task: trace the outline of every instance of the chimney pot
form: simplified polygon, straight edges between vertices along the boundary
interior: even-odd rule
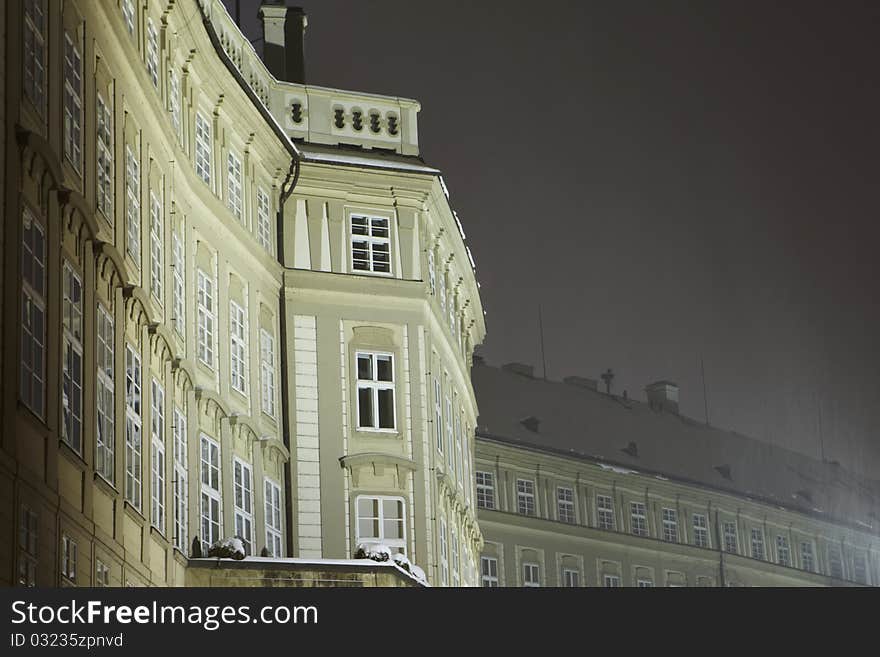
[[[307,17],[302,8],[285,6],[284,0],[267,1],[260,6],[259,13],[263,28],[263,60],[270,72],[279,80],[305,85],[304,43]]]

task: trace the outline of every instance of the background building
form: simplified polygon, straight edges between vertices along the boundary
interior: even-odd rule
[[[825,462],[683,417],[678,412],[678,386],[668,381],[647,386],[647,403],[600,391],[595,380],[572,376],[561,382],[536,378],[530,366],[518,364],[490,367],[477,359],[472,376],[480,407],[477,441],[476,479],[479,520],[486,542],[480,559],[483,586],[777,586],[880,585],[880,549],[877,530],[880,508],[880,483],[858,477],[832,462]]]
[[[0,543],[0,583],[31,585],[177,585],[230,580],[189,557],[194,541],[202,550],[219,538],[240,535],[249,553],[285,559],[300,580],[326,581],[315,560],[353,557],[360,542],[384,543],[422,566],[431,582],[476,582],[476,561],[482,542],[473,512],[472,457],[476,408],[468,374],[472,351],[486,331],[471,258],[438,171],[419,160],[415,101],[305,86],[301,78],[304,14],[281,7],[264,7],[268,69],[217,0],[173,2],[12,0],[0,10],[6,58],[2,99],[4,160],[1,312],[21,320],[3,322],[0,458],[0,525],[12,529]],[[253,559],[262,579],[271,568]]]

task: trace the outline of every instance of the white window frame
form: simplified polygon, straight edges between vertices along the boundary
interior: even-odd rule
[[[776,535],[776,549],[777,563],[782,566],[788,567],[792,566],[791,550],[788,538],[782,535]]]
[[[25,0],[24,4],[23,67],[23,83],[24,95],[31,101],[39,116],[44,118],[46,111],[46,103],[47,77],[46,73],[47,55],[46,45],[48,29],[48,21],[45,0]]]
[[[199,360],[213,370],[214,364],[214,347],[216,320],[214,309],[216,301],[216,286],[213,276],[199,268],[197,272],[197,317],[198,323],[197,348]]]
[[[158,196],[151,189],[150,196],[150,286],[152,296],[163,306],[164,278],[164,252],[163,229],[163,206]]]
[[[352,273],[368,274],[389,276],[393,275],[391,253],[391,219],[387,217],[359,214],[351,214],[349,223],[350,233],[351,261],[350,261]]]
[[[146,68],[154,88],[159,89],[159,74],[158,63],[159,57],[158,34],[153,19],[147,16],[146,23]]]
[[[765,545],[763,529],[756,527],[752,527],[750,532],[751,538],[751,557],[755,559],[766,560],[767,557]]]
[[[125,457],[125,500],[140,512],[142,506],[142,400],[143,396],[142,381],[142,363],[139,351],[131,344],[126,342],[126,389],[125,442],[126,448]]]
[[[113,116],[111,109],[105,102],[102,95],[98,92],[96,103],[96,199],[97,209],[112,226],[114,219],[114,184],[115,179],[114,164]]]
[[[574,502],[574,492],[572,488],[567,486],[556,486],[557,510],[557,521],[569,524],[576,524],[576,518]]]
[[[607,495],[596,495],[596,505],[597,513],[596,515],[597,527],[601,529],[614,531],[615,527],[614,506],[612,497]]]
[[[855,550],[853,553],[853,565],[852,580],[858,584],[866,585],[869,584],[868,575],[868,566],[866,554],[863,550]]]
[[[163,387],[156,378],[151,379],[150,414],[151,435],[151,523],[161,534],[165,536],[166,506],[165,484],[166,480],[165,439],[165,393]]]
[[[95,571],[95,587],[110,587],[110,566],[99,558],[96,558]]]
[[[172,426],[173,440],[173,516],[174,529],[173,536],[173,546],[186,555],[188,548],[188,446],[187,423],[185,411],[179,407],[175,406],[173,412],[173,422]]]
[[[722,526],[723,530],[725,551],[734,554],[739,554],[737,525],[735,521],[724,521]]]
[[[580,572],[576,569],[563,567],[562,570],[562,574],[561,578],[563,587],[568,588],[580,588]]]
[[[845,574],[842,554],[840,546],[835,543],[829,544],[827,552],[828,556],[828,573],[830,577],[837,579],[844,579]]]
[[[461,567],[458,535],[454,526],[450,526],[450,567],[453,587],[459,587],[461,583],[460,576],[460,565]]]
[[[446,420],[445,424],[446,428],[447,452],[447,462],[451,476],[455,479],[455,461],[454,438],[453,408],[450,393],[447,385],[447,393],[445,398],[446,406]]]
[[[130,35],[134,35],[135,24],[134,23],[135,19],[134,14],[134,0],[122,0],[121,5],[121,10],[126,28]]]
[[[515,483],[517,495],[517,512],[521,515],[532,517],[536,517],[537,512],[535,489],[535,484],[534,480],[521,478],[517,478]]]
[[[213,543],[223,537],[222,475],[220,443],[202,432],[200,436],[200,499],[199,508],[200,520],[199,529],[204,555]]]
[[[431,296],[435,296],[436,292],[436,267],[434,250],[430,247],[427,252],[428,285],[429,292]]]
[[[111,313],[99,302],[97,306],[96,365],[96,471],[110,484],[115,484],[115,342],[114,323]]]
[[[19,394],[22,401],[40,420],[45,418],[47,348],[46,344],[47,238],[45,225],[25,206],[22,215],[22,239],[21,243],[22,287],[20,375]],[[25,358],[28,352],[31,358]]]
[[[65,30],[64,45],[64,150],[66,158],[77,172],[82,172],[82,144],[83,104],[82,59],[80,50],[69,32]]]
[[[175,330],[181,338],[185,338],[186,307],[185,302],[185,269],[184,240],[179,236],[177,231],[172,231],[172,322]]]
[[[232,389],[247,397],[248,393],[248,320],[245,308],[235,301],[231,299],[230,304],[229,326],[230,348],[230,384]]]
[[[665,507],[661,509],[663,532],[663,540],[667,542],[677,543],[679,541],[678,524],[678,517],[677,510],[669,507]]]
[[[523,587],[541,587],[540,572],[540,565],[536,562],[522,562],[522,575]]]
[[[480,562],[481,570],[481,583],[483,587],[492,588],[499,587],[498,564],[498,558],[486,556],[481,556]]]
[[[495,483],[495,477],[493,472],[489,471],[477,471],[475,475],[476,484],[477,506],[479,508],[494,510],[496,509]]]
[[[463,464],[463,457],[462,438],[461,431],[462,427],[461,422],[461,410],[459,406],[454,418],[454,425],[456,445],[456,449],[455,453],[456,457],[456,465],[455,469],[458,474],[458,487],[463,489],[465,476]],[[456,402],[458,401],[458,397],[456,395]]]
[[[441,517],[440,520],[439,543],[440,551],[440,578],[442,586],[448,586],[449,580],[448,546],[447,539],[447,526],[445,518]]]
[[[227,155],[227,206],[234,217],[241,223],[245,223],[244,219],[242,197],[243,184],[242,165],[242,160],[235,151],[230,150]]]
[[[261,186],[257,191],[257,201],[256,205],[257,213],[257,242],[269,253],[274,255],[270,218],[270,197]]]
[[[631,533],[636,536],[646,537],[649,536],[649,530],[647,522],[647,508],[645,502],[635,501],[630,501],[630,525]]]
[[[800,552],[801,568],[806,571],[811,573],[816,572],[815,550],[812,541],[809,540],[800,542]]]
[[[140,196],[140,164],[130,145],[126,145],[126,174],[125,178],[126,198],[126,252],[131,255],[137,268],[141,268],[141,219]]]
[[[439,377],[434,377],[434,416],[436,443],[437,451],[442,455],[443,451],[443,445],[444,441],[443,428],[442,397],[441,385]],[[441,464],[442,462],[442,456],[441,457]]]
[[[179,141],[182,137],[181,128],[181,90],[179,74],[174,67],[169,67],[168,72],[168,81],[169,95],[168,100],[172,126]]]
[[[358,495],[355,500],[356,532],[357,543],[379,543],[405,554],[407,553],[407,505],[405,499],[399,496],[371,495]],[[385,511],[385,502],[399,503],[401,515],[400,519],[386,518]],[[376,503],[376,510],[379,516],[361,516],[361,501],[372,501]],[[366,535],[361,531],[361,520],[375,520],[378,535]],[[401,537],[394,537],[386,536],[385,522],[399,522]]]
[[[66,533],[62,533],[62,540],[61,563],[61,573],[63,578],[72,584],[76,584],[77,572],[77,563],[78,549],[77,542]]]
[[[276,414],[275,358],[274,336],[269,331],[260,328],[260,360],[261,382],[261,394],[262,412],[268,416],[274,418]]]
[[[63,329],[62,358],[62,387],[61,394],[62,416],[62,440],[78,454],[83,455],[83,371],[84,367],[83,350],[83,289],[82,278],[69,261],[64,259],[63,269],[62,302],[62,325]]]
[[[19,586],[32,587],[36,586],[36,574],[38,559],[39,521],[38,514],[24,504],[20,506],[19,525]]]
[[[357,378],[356,389],[356,418],[358,431],[383,432],[397,432],[397,395],[396,390],[395,355],[389,352],[369,351],[357,350],[355,357],[355,370]],[[380,393],[391,391],[391,401],[392,427],[381,427],[380,398]],[[369,391],[373,425],[363,424],[361,414],[361,390]],[[380,359],[387,359],[390,363],[391,381],[379,380],[378,363]],[[369,359],[370,365],[371,378],[361,378],[359,365],[362,358]]]
[[[693,544],[698,547],[711,548],[711,544],[708,526],[708,518],[706,514],[696,512],[692,514]]]
[[[236,456],[233,460],[234,523],[236,535],[242,539],[245,545],[245,555],[252,555],[254,551],[254,479],[252,466]]]
[[[445,314],[446,310],[447,294],[446,275],[445,271],[441,271],[439,275],[439,300],[441,309],[441,313]]]
[[[265,495],[264,499],[265,513],[266,547],[271,557],[279,558],[284,556],[283,523],[281,488],[279,484],[267,477],[264,481],[264,487]]]
[[[210,187],[212,187],[212,170],[213,146],[212,127],[210,121],[206,118],[202,112],[197,112],[195,118],[195,167],[198,177]]]
[[[621,584],[620,580],[620,576],[615,574],[603,574],[603,588],[619,588]]]
[[[648,578],[638,578],[637,581],[637,588],[653,588],[654,584],[653,580]]]

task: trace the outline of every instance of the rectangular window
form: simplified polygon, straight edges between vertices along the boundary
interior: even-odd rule
[[[523,587],[539,587],[540,585],[539,564],[530,562],[525,562],[523,565]]]
[[[185,412],[181,408],[175,407],[173,413],[173,422],[172,426],[173,438],[173,460],[174,464],[173,493],[173,516],[174,530],[173,543],[176,548],[185,554],[188,554],[188,533],[187,529],[188,517],[188,494],[187,481],[188,477],[187,436],[187,425]]]
[[[64,152],[67,159],[78,173],[82,170],[82,95],[83,91],[82,80],[82,63],[80,51],[69,33],[65,32],[64,69]]]
[[[403,498],[379,496],[359,496],[356,501],[357,517],[357,542],[380,543],[385,545],[397,552],[406,554],[406,537],[405,533],[406,525],[405,507]]]
[[[469,427],[465,424],[465,433],[463,437],[463,449],[464,453],[463,464],[463,471],[462,480],[464,483],[465,499],[469,507],[470,506],[471,496],[471,492],[473,484],[471,477],[471,455],[468,437],[469,435]]]
[[[282,511],[281,490],[280,486],[267,478],[265,481],[265,515],[266,537],[266,547],[271,557],[284,557],[284,550],[282,540]]]
[[[451,474],[454,479],[455,475],[455,460],[454,437],[453,408],[451,398],[447,386],[446,405],[446,424],[445,422],[447,437],[447,463]]]
[[[114,171],[113,156],[113,127],[112,112],[99,93],[97,96],[96,109],[97,128],[96,151],[97,164],[96,169],[96,185],[97,189],[96,200],[98,211],[112,224],[114,219],[113,204]]]
[[[562,573],[562,586],[566,588],[576,588],[580,587],[579,578],[579,572],[576,570],[568,568],[563,568]]]
[[[19,585],[25,587],[36,587],[37,550],[39,529],[38,524],[38,517],[36,513],[23,504],[20,509],[19,528]]]
[[[273,253],[272,245],[270,215],[269,198],[268,194],[261,188],[257,192],[257,238],[258,242],[265,250],[271,254]]]
[[[388,218],[352,215],[351,224],[352,270],[356,272],[391,273],[390,254],[390,231]]]
[[[481,574],[482,586],[491,588],[495,587],[499,587],[498,570],[498,562],[496,558],[483,556],[481,559]]]
[[[517,501],[518,513],[523,515],[534,516],[536,512],[535,501],[535,493],[534,480],[517,479],[516,483],[517,489]]]
[[[275,375],[274,338],[270,333],[263,329],[260,330],[260,354],[261,362],[260,366],[261,376],[261,389],[262,409],[264,413],[271,417],[275,417]]]
[[[776,541],[777,561],[781,566],[791,567],[791,553],[788,538],[777,534]]]
[[[558,521],[572,524],[576,523],[573,494],[573,490],[569,487],[557,487],[557,505]]]
[[[197,272],[197,308],[198,330],[198,358],[209,367],[213,367],[214,343],[214,327],[215,323],[214,308],[214,279],[200,269]]]
[[[477,504],[478,508],[491,509],[496,509],[495,497],[494,474],[490,472],[484,472],[478,471],[476,474],[476,486]]]
[[[200,443],[200,512],[201,538],[204,555],[212,544],[221,539],[222,535],[222,502],[220,472],[220,448],[217,442],[203,434]]]
[[[861,551],[857,551],[853,556],[853,578],[856,583],[864,585],[867,584],[867,562],[865,553]]]
[[[233,464],[234,494],[234,515],[236,535],[244,540],[246,556],[253,554],[253,474],[251,466],[235,457]]]
[[[27,406],[40,418],[44,418],[45,388],[46,338],[45,316],[46,280],[46,248],[45,229],[36,219],[29,209],[25,208],[23,214],[21,255],[22,281],[20,388],[20,396],[23,403]]]
[[[458,480],[459,488],[463,487],[464,472],[463,468],[462,439],[461,432],[461,418],[460,413],[455,413],[454,424],[456,444],[456,449],[455,453],[456,457],[456,470],[459,476]]]
[[[598,528],[608,530],[613,530],[615,526],[614,517],[613,501],[610,496],[602,495],[597,495],[596,501],[597,507],[597,524]]]
[[[640,502],[631,502],[631,533],[638,536],[648,536],[649,532],[648,531],[645,504]]]
[[[844,575],[840,547],[836,545],[830,545],[828,549],[828,553],[829,573],[832,578],[843,579]]]
[[[81,279],[65,259],[63,271],[62,312],[63,338],[62,389],[62,439],[77,453],[82,454],[83,350],[82,340],[83,336],[83,289]]]
[[[97,419],[96,444],[96,470],[105,480],[112,484],[115,482],[115,430],[114,348],[115,341],[113,320],[102,304],[97,305],[96,367],[96,415]]]
[[[110,567],[99,558],[96,558],[95,577],[95,587],[110,587]]]
[[[172,125],[173,129],[179,140],[181,139],[181,90],[179,77],[176,69],[169,67],[168,74],[168,82],[169,94],[168,99]]]
[[[435,257],[433,249],[429,249],[427,255],[428,280],[429,292],[433,297],[436,292],[436,274]]]
[[[693,521],[693,537],[694,545],[700,547],[707,548],[710,546],[709,537],[707,516],[704,514],[694,513],[692,517]]]
[[[603,586],[606,588],[615,588],[620,587],[620,580],[619,576],[615,575],[610,575],[606,574],[603,578]]]
[[[447,586],[449,581],[448,574],[449,570],[448,561],[447,530],[445,519],[441,518],[440,523],[439,541],[440,543],[440,566],[441,586]]]
[[[436,444],[438,452],[442,455],[443,449],[443,425],[441,387],[440,381],[438,377],[434,377],[434,417]]]
[[[359,429],[386,430],[394,430],[396,426],[394,363],[392,354],[357,352],[357,408]]]
[[[811,572],[815,572],[815,562],[814,551],[812,542],[805,541],[800,543],[801,568],[806,571]]]
[[[669,542],[678,542],[678,536],[677,513],[676,509],[664,508],[662,510],[663,540]]]
[[[637,579],[637,588],[654,588],[653,580],[649,579]]]
[[[129,33],[133,35],[135,26],[134,21],[135,21],[134,12],[134,0],[122,0],[122,13],[126,27]]]
[[[163,220],[163,211],[161,201],[152,191],[150,197],[151,204],[150,215],[151,219],[150,226],[150,286],[153,297],[161,304],[163,303],[164,263]]]
[[[172,232],[172,265],[173,269],[172,294],[172,320],[174,328],[180,337],[185,337],[185,264],[183,240],[178,236],[177,232]]]
[[[246,396],[248,395],[248,369],[247,356],[248,352],[247,329],[247,320],[245,311],[236,301],[230,301],[230,363],[231,385],[233,389]]]
[[[243,219],[242,208],[242,167],[241,160],[234,152],[230,151],[227,158],[227,204],[234,217],[241,223]]]
[[[213,148],[211,126],[208,120],[201,113],[197,113],[195,120],[195,163],[197,175],[207,184],[211,186]]]
[[[151,463],[151,523],[164,535],[165,533],[165,444],[164,421],[164,389],[155,378],[151,381]]]
[[[75,584],[76,580],[77,560],[77,542],[71,538],[66,534],[62,534],[62,556],[61,571],[62,577],[68,581],[68,583]]]
[[[446,278],[445,273],[441,272],[439,278],[439,298],[441,310],[442,314],[446,312]]]
[[[723,530],[725,551],[734,554],[738,554],[738,543],[736,523],[732,521],[723,522]]]
[[[126,178],[125,182],[126,192],[126,239],[127,251],[132,257],[136,266],[140,268],[141,263],[140,240],[141,222],[140,199],[140,167],[138,159],[130,146],[126,146]]]
[[[763,560],[765,559],[764,540],[763,531],[759,528],[751,528],[751,554],[752,558]]]
[[[146,65],[149,76],[154,87],[158,89],[159,76],[158,73],[158,35],[153,20],[148,17],[146,21]]]
[[[460,586],[460,558],[458,537],[454,527],[450,529],[450,556],[451,562],[452,584],[455,587]]]
[[[47,24],[44,0],[24,0],[24,28],[23,79],[24,95],[29,99],[40,116],[44,116],[46,100],[46,44]]]
[[[132,345],[126,344],[126,409],[125,442],[126,446],[125,459],[126,474],[125,485],[125,499],[137,510],[141,510],[142,481],[141,477],[142,459],[142,412],[141,405],[142,395],[141,372],[141,359],[139,354]]]

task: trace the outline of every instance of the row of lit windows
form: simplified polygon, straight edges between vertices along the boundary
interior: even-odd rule
[[[742,551],[739,543],[737,523],[733,521],[722,521],[720,529],[723,551],[735,554],[747,554],[754,559],[771,560],[765,545],[764,529],[760,527],[749,527],[747,553]],[[797,541],[799,563],[795,564],[789,537],[778,533],[775,537],[775,560],[779,565],[798,568],[811,572],[818,572],[813,540],[809,539]],[[478,508],[498,510],[494,472],[478,471],[475,475]],[[530,479],[516,478],[517,514],[537,517],[535,481]],[[707,513],[693,512],[690,516],[690,543],[695,546],[710,549],[714,548]],[[595,528],[612,531],[617,530],[613,497],[597,493],[595,500]],[[681,534],[678,509],[663,507],[661,511],[661,540],[674,543],[688,542]],[[565,486],[556,486],[556,520],[571,524],[576,523],[573,488]],[[650,537],[647,508],[644,502],[630,501],[629,506],[629,532],[637,536]],[[844,578],[843,562],[839,546],[831,543],[828,548],[828,561],[827,574],[836,578]],[[868,583],[867,554],[863,551],[855,551],[851,579],[859,583]]]
[[[441,516],[439,524],[439,545],[440,549],[439,570],[440,585],[457,587],[462,586],[470,586],[474,579],[474,568],[464,536],[456,530],[455,522],[447,524],[446,518]]]
[[[447,469],[453,481],[457,480],[459,489],[463,491],[466,502],[470,504],[472,489],[471,470],[472,472],[471,439],[471,427],[464,417],[464,412],[459,403],[461,397],[454,392],[448,375],[444,377],[446,385],[441,385],[441,376],[435,375],[433,380],[434,388],[434,427],[436,447],[441,464],[445,452]]]

